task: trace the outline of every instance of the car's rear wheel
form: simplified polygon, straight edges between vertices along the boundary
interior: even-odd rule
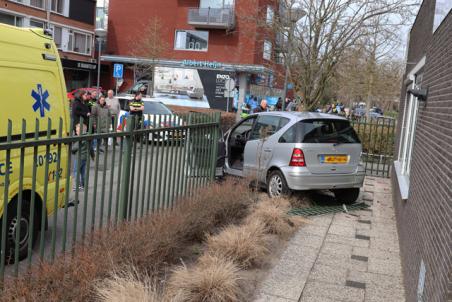
[[[347,204],[351,204],[355,203],[358,198],[360,193],[360,189],[358,188],[349,188],[345,189],[337,189],[333,190],[333,194],[334,193],[337,200],[342,203]]]
[[[284,176],[281,171],[277,170],[275,170],[270,173],[267,180],[267,189],[268,195],[272,198],[287,196],[291,194],[291,191],[288,186]]]

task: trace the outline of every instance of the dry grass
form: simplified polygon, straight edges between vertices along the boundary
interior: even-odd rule
[[[159,276],[163,268],[177,262],[191,244],[203,240],[205,232],[212,232],[219,227],[232,223],[248,215],[248,208],[252,202],[252,195],[245,184],[234,180],[229,180],[221,184],[215,184],[195,192],[194,197],[180,200],[174,210],[151,215],[137,222],[122,224],[108,232],[94,234],[94,244],[90,246],[79,246],[75,248],[74,257],[59,257],[54,264],[43,264],[34,268],[31,273],[16,279],[7,280],[0,301],[93,301],[95,294],[93,286],[97,280],[102,280],[109,277],[112,272],[124,267],[136,267],[140,274],[147,274],[152,277]]]
[[[167,290],[167,294],[170,301],[177,302],[233,302],[241,300],[241,292],[239,282],[241,279],[240,270],[233,262],[222,257],[210,255],[204,255],[199,260],[196,266],[189,269],[184,265],[175,270],[168,283]]]
[[[240,226],[232,225],[222,230],[219,234],[207,236],[207,253],[213,255],[219,255],[231,260],[242,268],[248,268],[256,264],[260,264],[265,257],[269,252],[267,238],[265,234],[265,226],[259,221],[250,221],[252,222]]]
[[[147,277],[142,281],[135,269],[129,269],[122,272],[114,274],[109,278],[97,283],[95,288],[99,301],[104,302],[162,302],[162,298],[157,289],[156,282],[153,282],[151,278]]]
[[[248,218],[247,216],[247,222],[252,223],[255,221],[261,222],[264,225],[266,233],[273,234],[286,238],[287,238],[295,232],[300,222],[298,218],[291,217],[287,214],[290,210],[291,206],[288,200],[279,198],[275,199],[266,198],[262,201],[256,205],[254,210]]]

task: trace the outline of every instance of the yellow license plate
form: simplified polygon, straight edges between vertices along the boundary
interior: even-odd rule
[[[321,163],[330,164],[347,164],[349,160],[349,157],[346,155],[323,155],[321,156],[320,157],[320,161]]]

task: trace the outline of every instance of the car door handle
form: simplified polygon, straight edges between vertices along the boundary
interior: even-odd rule
[[[272,152],[272,149],[264,149],[264,152]]]

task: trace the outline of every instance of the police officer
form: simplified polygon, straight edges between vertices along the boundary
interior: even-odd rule
[[[137,92],[132,100],[129,101],[128,104],[130,115],[135,118],[135,128],[139,128],[143,115],[144,108],[144,104],[142,100],[142,94],[141,92]]]

